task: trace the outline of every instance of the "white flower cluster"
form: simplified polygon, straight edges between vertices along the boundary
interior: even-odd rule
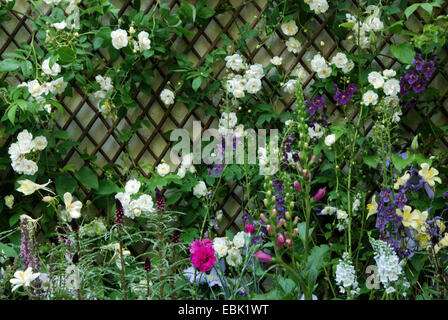
[[[350,22],[354,24],[353,29],[353,35],[349,36],[351,38],[354,36],[356,40],[355,43],[359,43],[361,48],[365,48],[369,47],[371,39],[370,34],[373,32],[378,32],[384,29],[384,25],[379,16],[379,8],[375,6],[369,6],[365,9],[367,13],[372,13],[363,21],[358,21],[356,17],[348,13],[346,15],[347,22]]]
[[[347,57],[345,53],[340,52],[333,56],[331,60],[332,65],[333,65],[339,69],[341,69],[343,73],[347,73],[351,71],[354,67],[354,62]]]
[[[32,160],[26,158],[26,155],[40,151],[44,150],[47,146],[47,139],[43,136],[38,136],[33,139],[33,135],[26,130],[24,130],[18,134],[17,138],[17,142],[11,144],[8,150],[9,155],[12,162],[12,167],[14,171],[20,174],[33,175],[38,171],[38,167],[36,162]]]
[[[343,231],[348,225],[348,215],[346,211],[345,210],[341,210],[331,206],[325,206],[321,211],[321,215],[332,215],[336,212],[336,217],[338,221],[337,228],[339,231]]]
[[[328,10],[329,6],[327,0],[305,0],[304,2],[309,5],[310,9],[316,14],[319,14],[324,13]]]
[[[157,173],[161,176],[165,176],[170,173],[170,168],[169,164],[165,163],[160,163],[156,168]]]
[[[231,73],[228,78],[226,82],[226,90],[231,93],[232,93],[235,98],[241,98],[245,96],[245,92],[250,94],[254,94],[261,90],[262,86],[261,80],[264,76],[264,72],[262,64],[247,65],[239,54],[235,52],[235,54],[231,56],[227,56],[225,59],[226,63],[226,68],[230,69],[236,72],[244,71],[244,75]]]
[[[125,192],[120,192],[115,195],[115,198],[119,200],[123,207],[125,216],[132,219],[139,216],[143,213],[155,212],[154,204],[153,200],[151,196],[146,194],[140,195],[136,200],[131,198],[140,191],[141,183],[135,179],[132,179],[126,182],[125,188]]]
[[[324,57],[321,56],[318,52],[313,58],[311,61],[311,69],[315,72],[317,73],[319,78],[326,78],[330,76],[332,72],[332,68],[328,65]]]
[[[187,171],[188,171],[192,173],[196,172],[196,170],[193,164],[193,155],[192,153],[188,153],[188,154],[182,156],[181,166],[179,168],[177,174],[180,178],[184,178]]]
[[[352,208],[352,212],[354,212],[358,211],[359,208],[361,204],[361,195],[359,192],[355,197]]]
[[[335,280],[339,288],[340,292],[344,294],[347,292],[348,296],[353,297],[360,293],[360,289],[357,281],[355,269],[351,261],[347,252],[344,252],[342,260],[341,258],[336,268],[336,276]]]
[[[381,240],[376,240],[370,237],[370,242],[374,250],[374,257],[378,269],[377,273],[380,281],[386,290],[386,293],[392,293],[396,291],[396,289],[402,289],[406,290],[409,286],[408,282],[404,280],[404,271],[403,267],[405,263],[404,259],[400,262],[399,258],[396,254],[394,250],[385,242]]]
[[[111,32],[112,45],[115,49],[119,50],[128,46],[130,39],[132,44],[134,53],[144,51],[150,49],[151,45],[151,41],[149,38],[149,33],[145,31],[142,31],[138,33],[137,40],[131,38],[136,31],[131,25],[129,32],[130,36],[128,38],[128,34],[126,30],[120,29]]]
[[[267,149],[262,147],[258,147],[258,157],[260,172],[260,174],[269,175],[271,175],[276,173],[279,165],[279,156],[278,156],[280,153],[278,147],[274,146],[271,145],[269,155]]]
[[[397,96],[400,90],[400,83],[398,79],[393,78],[396,74],[395,70],[387,69],[381,73],[374,71],[369,73],[368,78],[368,82],[372,85],[374,89],[383,89],[383,92],[386,96],[385,103],[389,105],[398,105],[399,100]],[[363,101],[365,105],[376,105],[378,102],[378,94],[373,90],[368,90],[363,96]],[[399,114],[396,115],[399,117]]]
[[[100,90],[96,91],[93,95],[94,99],[94,101],[102,115],[107,118],[110,117],[114,117],[113,108],[111,105],[108,101],[101,102],[105,99],[107,94],[114,88],[112,81],[110,77],[104,77],[100,75],[96,75],[95,79],[100,86]]]
[[[238,120],[236,114],[233,112],[223,112],[219,121],[218,130],[220,134],[224,137],[228,135],[234,136],[238,138],[242,137],[244,134],[244,126],[242,125],[238,125],[237,127],[237,122]]]
[[[222,258],[226,257],[226,261],[228,265],[235,267],[241,264],[243,260],[240,250],[242,247],[243,249],[246,242],[246,234],[244,231],[240,231],[234,236],[233,241],[229,241],[227,237],[218,237],[213,240],[213,247],[215,251],[217,258]]]

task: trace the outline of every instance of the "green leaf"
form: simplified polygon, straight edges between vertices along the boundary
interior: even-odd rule
[[[353,28],[355,24],[354,22],[346,22],[339,25],[339,27],[341,27],[349,29],[353,29]]]
[[[296,284],[292,279],[284,278],[281,276],[279,276],[278,279],[278,283],[286,295],[287,295],[293,292],[293,291],[296,287]]]
[[[59,63],[62,65],[66,65],[71,63],[75,61],[76,57],[76,54],[71,47],[67,46],[63,46],[59,48],[58,47],[57,52],[59,56]]]
[[[189,18],[190,22],[192,22],[194,23],[196,19],[196,8],[191,4],[187,2],[182,2],[177,12],[181,15],[185,16],[185,17]]]
[[[401,44],[397,46],[398,45],[391,45],[390,49],[392,53],[401,63],[406,64],[412,64],[412,62],[416,54],[415,50],[409,42],[405,42]]]
[[[408,157],[408,159],[404,159],[401,157],[394,154],[391,155],[391,156],[393,164],[398,171],[401,171],[413,160]]]
[[[380,159],[379,155],[373,155],[369,156],[364,156],[363,159],[364,163],[371,167],[375,169],[378,165],[380,161]]]
[[[406,18],[410,18],[408,17],[413,14],[418,8],[420,5],[420,3],[416,3],[412,5],[405,9],[405,12]]]
[[[11,247],[3,243],[0,243],[0,252],[7,256],[8,257],[14,257],[12,258],[18,257],[18,255],[16,251]]]
[[[15,121],[15,117],[18,105],[17,107],[17,105],[13,105],[8,109],[8,113],[7,114],[8,118],[13,125],[14,125]]]
[[[8,72],[17,70],[20,66],[20,63],[13,59],[6,59],[0,62],[0,72]]]
[[[119,190],[118,186],[114,183],[108,180],[101,180],[99,183],[99,187],[97,193],[97,194],[102,195],[106,195],[114,193],[119,192]]]
[[[55,178],[56,191],[59,196],[63,197],[64,193],[69,192],[69,193],[73,193],[77,186],[77,182],[76,181],[70,174],[66,173],[60,175]]]
[[[192,87],[194,91],[197,91],[200,86],[202,82],[202,77],[198,77],[194,79],[192,83]]]
[[[79,171],[75,173],[75,177],[84,185],[90,188],[94,189],[98,189],[99,186],[98,179],[97,175],[88,167],[84,167],[79,170]]]

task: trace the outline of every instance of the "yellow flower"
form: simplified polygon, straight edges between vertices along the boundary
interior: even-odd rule
[[[396,209],[396,214],[397,214],[403,217],[402,222],[403,226],[407,227],[408,228],[412,228],[418,231],[420,231],[422,227],[426,222],[427,217],[429,213],[425,211],[423,212],[418,211],[420,210],[414,209],[413,212],[411,207],[406,205],[407,206],[404,206],[403,210],[399,209]]]
[[[41,189],[53,193],[53,191],[46,187],[51,181],[50,179],[46,184],[38,184],[28,179],[24,179],[26,180],[20,180],[16,182],[18,182],[20,186],[17,190],[17,191],[21,192],[25,195],[30,195],[34,193],[37,190]]]
[[[430,243],[430,236],[428,233],[422,232],[418,232],[415,236],[415,238],[419,243],[420,246],[426,249],[427,248],[429,247]]]
[[[373,195],[371,203],[370,202],[367,206],[368,214],[366,218],[367,219],[372,215],[373,215],[377,213],[378,205],[375,198],[377,196]]]
[[[394,189],[397,190],[403,185],[410,179],[410,176],[409,171],[406,171],[404,175],[403,176],[398,178],[396,182],[394,184]]]
[[[434,187],[435,183],[435,182],[440,183],[442,182],[440,178],[436,176],[439,174],[438,170],[434,168],[430,168],[429,164],[425,163],[422,163],[421,166],[422,169],[419,171],[419,175],[432,187]]]

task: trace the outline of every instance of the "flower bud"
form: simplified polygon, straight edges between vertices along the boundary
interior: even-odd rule
[[[296,165],[297,169],[301,171],[303,169],[300,164],[301,163],[296,163]]]
[[[272,196],[271,200],[274,201],[276,200],[276,197],[274,196]]]
[[[314,163],[316,159],[316,157],[317,156],[313,155],[310,160],[310,164]]]
[[[262,213],[261,215],[260,213],[260,218],[261,218],[263,222],[267,223],[268,220],[266,216]]]
[[[255,226],[251,224],[247,224],[246,226],[245,224],[245,232],[249,234],[254,234],[255,230]]]
[[[319,201],[325,194],[326,188],[322,188],[318,190],[318,191],[313,198],[314,201]]]
[[[146,257],[145,262],[143,267],[145,271],[150,271],[152,268],[151,262],[149,258],[150,257]]]
[[[413,139],[411,145],[411,149],[413,150],[417,150],[419,146],[418,139],[418,135],[416,135]]]
[[[267,224],[266,229],[269,235],[270,234],[271,234],[273,230],[273,229],[272,225],[268,225]]]
[[[286,239],[285,243],[287,247],[291,248],[292,246],[292,240],[290,239]]]
[[[272,261],[273,257],[268,254],[262,251],[258,251],[254,256],[261,262],[268,262]]]
[[[297,181],[298,180],[294,181],[294,187],[297,191],[301,191],[302,189],[302,188],[299,182]]]
[[[298,228],[294,228],[293,231],[293,236],[297,236],[298,234]]]
[[[306,178],[308,175],[309,171],[307,169],[303,169],[302,172],[303,177]]]
[[[297,216],[296,215],[293,221],[293,223],[297,224],[299,221],[299,217]]]
[[[282,248],[285,242],[285,238],[282,233],[278,234],[277,239],[277,240],[276,244],[278,248]]]
[[[291,215],[289,211],[286,211],[285,214],[286,219],[288,219],[288,221],[291,217]]]
[[[263,201],[264,205],[267,206],[268,204],[268,199],[265,198]]]
[[[277,211],[274,207],[274,209],[272,209],[270,215],[271,213],[271,217],[275,218],[277,215]]]

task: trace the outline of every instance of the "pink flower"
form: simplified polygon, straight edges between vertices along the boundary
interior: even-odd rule
[[[264,262],[268,262],[272,261],[273,257],[268,254],[267,254],[262,251],[259,251],[254,255],[259,261]]]
[[[285,242],[285,238],[281,232],[279,235],[278,233],[277,241],[276,243],[278,248],[282,248]]]
[[[213,242],[209,239],[203,239],[201,242],[199,239],[195,239],[195,241],[191,244],[189,249],[191,254],[190,259],[193,265],[197,269],[202,272],[206,272],[210,270],[214,266],[216,261],[215,252],[212,246]]]
[[[326,188],[322,188],[318,190],[318,191],[313,198],[314,201],[319,201],[325,194]]]
[[[301,191],[302,189],[302,188],[299,182],[297,181],[298,180],[294,181],[294,187],[297,191]]]
[[[247,224],[246,226],[245,224],[245,232],[249,234],[253,234],[255,231],[255,226],[251,224]]]

